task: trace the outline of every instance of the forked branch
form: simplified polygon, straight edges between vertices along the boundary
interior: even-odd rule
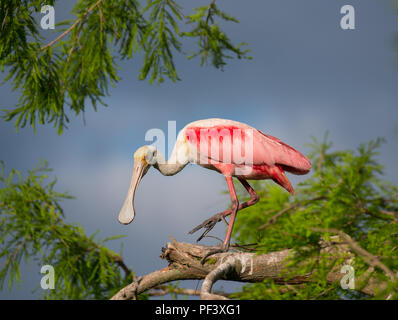
[[[211,289],[217,280],[228,280],[244,282],[260,282],[266,279],[272,279],[276,284],[295,285],[313,281],[310,274],[298,274],[293,277],[284,277],[285,269],[290,258],[296,253],[292,250],[287,249],[260,255],[244,252],[235,252],[219,253],[210,257],[203,266],[200,261],[208,252],[216,248],[178,242],[174,240],[163,249],[161,258],[167,260],[169,265],[163,269],[155,271],[140,278],[122,289],[111,298],[115,300],[128,300],[133,299],[138,295],[152,289],[157,289],[160,285],[177,280],[186,280],[205,279],[200,292],[201,299],[226,299],[223,295],[211,293]],[[329,254],[335,258],[343,257],[346,263],[352,259],[353,255],[349,247],[340,240],[332,243],[323,243],[322,253]],[[382,290],[387,284],[371,278],[367,280],[367,284],[357,288],[362,292],[373,296],[377,290]],[[333,268],[327,276],[327,282],[333,283],[341,280],[344,274],[340,274],[340,268]],[[363,283],[360,278],[356,283]]]

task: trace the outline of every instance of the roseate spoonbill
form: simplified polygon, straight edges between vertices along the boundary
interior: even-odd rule
[[[191,234],[202,228],[206,229],[197,241],[202,239],[214,226],[217,222],[224,220],[228,226],[225,239],[220,248],[211,252],[203,258],[202,263],[209,256],[216,253],[228,251],[233,227],[237,211],[253,205],[260,199],[247,180],[256,180],[271,179],[294,195],[294,190],[286,176],[285,171],[299,175],[308,173],[312,167],[309,159],[293,148],[274,137],[266,134],[248,125],[235,121],[223,119],[207,119],[193,122],[185,126],[179,133],[173,150],[167,162],[164,157],[154,146],[147,145],[139,148],[134,155],[134,166],[130,185],[127,196],[118,218],[120,223],[129,224],[135,216],[134,203],[134,198],[137,187],[142,178],[147,172],[150,166],[155,167],[162,174],[166,176],[174,175],[179,172],[189,163],[195,163],[205,168],[217,171],[225,176],[232,203],[231,208],[213,216],[189,232]],[[251,199],[239,205],[232,178],[236,177],[249,193]],[[231,216],[228,224],[224,218],[230,214]]]

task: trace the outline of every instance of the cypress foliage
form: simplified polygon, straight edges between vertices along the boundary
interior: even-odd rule
[[[105,105],[103,98],[109,94],[109,86],[115,86],[119,80],[117,61],[133,60],[140,51],[144,57],[138,78],[142,80],[148,79],[150,83],[156,82],[161,83],[167,78],[175,82],[179,79],[175,64],[175,54],[187,55],[182,46],[183,38],[197,40],[198,50],[187,57],[201,55],[201,65],[210,58],[211,64],[217,68],[223,67],[226,59],[234,55],[240,58],[247,57],[248,50],[242,50],[241,45],[234,45],[217,23],[216,18],[236,22],[236,19],[219,10],[213,2],[209,6],[196,9],[192,15],[184,15],[182,7],[173,0],[150,0],[145,3],[137,0],[78,0],[72,12],[74,20],[60,22],[56,28],[57,38],[45,44],[37,22],[33,17],[34,12],[40,12],[42,1],[34,0],[3,0],[0,4],[0,70],[9,72],[4,80],[13,83],[13,88],[21,93],[19,103],[12,109],[6,108],[1,115],[5,121],[14,121],[16,129],[30,125],[34,130],[37,124],[51,123],[61,135],[69,120],[68,111],[77,116],[85,111],[88,101],[96,111],[99,104]],[[192,30],[184,32],[180,29],[187,24],[193,26]],[[56,1],[47,1],[47,5],[54,5]]]
[[[51,170],[45,161],[41,161],[24,179],[20,171],[12,170],[9,175],[5,175],[5,167],[2,162],[0,177],[0,258],[2,262],[0,268],[0,290],[6,286],[5,281],[8,277],[8,286],[21,283],[20,266],[21,261],[29,262],[32,258],[40,266],[48,264],[53,266],[57,271],[55,275],[55,290],[38,290],[43,293],[45,298],[70,299],[106,299],[133,280],[133,274],[124,263],[121,255],[112,251],[105,246],[106,242],[124,236],[109,237],[105,239],[101,239],[95,234],[88,236],[80,225],[64,223],[64,215],[60,202],[73,197],[65,193],[59,193],[54,190],[56,179],[48,183],[48,174]]]

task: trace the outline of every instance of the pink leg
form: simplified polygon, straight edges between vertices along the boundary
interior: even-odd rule
[[[202,228],[206,229],[202,235],[196,240],[199,241],[206,236],[219,221],[224,220],[228,227],[228,224],[224,218],[231,214],[233,212],[231,208],[227,210],[223,211],[206,220],[201,224],[190,231],[189,234],[192,234]],[[238,179],[246,189],[250,195],[250,200],[238,205],[238,211],[253,205],[259,201],[259,197],[253,188],[249,184],[246,180],[239,178]]]
[[[228,227],[227,233],[224,241],[222,247],[226,252],[229,248],[230,242],[230,238],[231,236],[234,223],[239,206],[239,202],[236,193],[233,183],[233,181],[232,177],[226,177],[226,179],[228,186],[232,204],[231,209],[231,216]]]
[[[250,200],[247,201],[241,204],[239,204],[238,209],[238,211],[253,205],[258,202],[259,198],[259,197],[255,191],[250,185],[247,181],[241,178],[238,178],[238,179],[242,184],[251,196]],[[224,211],[220,214],[224,217],[225,217],[231,214],[233,210],[229,209]]]
[[[231,217],[228,226],[228,228],[225,239],[220,249],[215,250],[211,251],[205,255],[201,261],[203,265],[206,259],[206,258],[214,254],[228,251],[229,250],[230,240],[233,228],[234,223],[239,206],[239,202],[236,193],[233,183],[232,177],[230,176],[225,176],[228,186],[232,204],[231,209]]]

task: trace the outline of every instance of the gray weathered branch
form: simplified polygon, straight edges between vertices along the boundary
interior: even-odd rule
[[[226,275],[234,270],[237,264],[236,258],[233,256],[229,256],[226,260],[222,262],[205,277],[202,287],[200,297],[203,300],[225,300],[229,298],[215,294],[212,294],[211,291],[213,285],[217,280],[221,279]]]
[[[184,280],[205,279],[201,292],[201,299],[221,299],[226,297],[210,293],[212,286],[218,280],[228,280],[244,282],[260,282],[266,279],[272,279],[276,284],[295,285],[312,281],[311,274],[299,274],[293,277],[284,277],[285,268],[291,257],[295,254],[293,250],[287,249],[260,255],[244,252],[234,252],[220,253],[213,255],[202,265],[201,260],[208,252],[216,248],[178,242],[174,240],[163,249],[162,259],[166,259],[169,263],[168,267],[153,272],[128,285],[112,297],[113,300],[126,300],[133,299],[137,295],[166,283],[177,280]],[[321,254],[328,254],[336,258],[342,257],[348,264],[354,256],[348,245],[341,241],[338,237],[334,237],[334,242],[326,242],[322,244]],[[386,284],[371,278],[368,281],[369,275],[362,276],[367,277],[366,286],[360,277],[355,283],[361,292],[374,296],[376,291],[384,288]],[[327,282],[333,283],[341,280],[344,275],[340,273],[341,266],[335,266],[327,276]]]

